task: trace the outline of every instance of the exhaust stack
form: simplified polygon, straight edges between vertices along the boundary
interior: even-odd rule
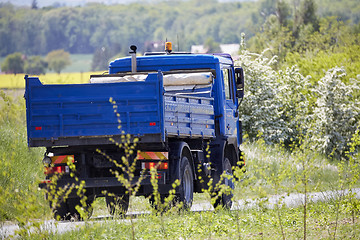
[[[131,56],[131,67],[132,73],[136,73],[137,72],[137,68],[136,53],[137,47],[135,45],[131,45],[130,48],[133,51],[129,52]]]

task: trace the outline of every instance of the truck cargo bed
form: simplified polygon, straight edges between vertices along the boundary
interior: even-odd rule
[[[26,83],[26,90],[25,94],[27,113],[28,143],[29,147],[44,146],[95,145],[104,144],[111,144],[109,137],[115,138],[128,133],[143,142],[164,142],[166,137],[181,137],[188,136],[196,138],[211,138],[215,137],[213,99],[201,97],[171,94],[165,93],[163,85],[163,74],[159,73],[149,73],[145,81],[135,82],[102,83],[92,84],[43,85],[36,77],[25,77]]]

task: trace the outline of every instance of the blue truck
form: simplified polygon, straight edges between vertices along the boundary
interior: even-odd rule
[[[43,161],[45,168],[46,179],[40,183],[40,187],[47,189],[47,196],[51,204],[55,198],[61,199],[52,208],[57,219],[69,219],[80,214],[77,207],[81,201],[78,190],[80,184],[88,207],[98,197],[106,197],[106,202],[112,215],[117,208],[127,212],[130,194],[146,196],[156,208],[156,203],[153,196],[153,185],[150,172],[151,168],[157,168],[156,176],[160,201],[164,201],[176,182],[174,201],[181,202],[186,209],[191,207],[194,192],[201,192],[209,187],[211,181],[213,192],[221,191],[213,186],[221,181],[231,189],[235,188],[232,179],[233,167],[245,165],[240,148],[242,141],[242,131],[238,116],[238,106],[244,94],[244,76],[242,68],[235,67],[231,55],[221,54],[162,53],[152,53],[136,57],[136,47],[132,46],[131,56],[114,60],[110,63],[108,73],[100,75],[92,75],[88,84],[64,84],[60,85],[42,84],[38,78],[25,76],[26,86],[25,92],[28,140],[28,147],[46,147]],[[221,206],[229,209],[232,204],[232,192],[220,194],[214,203],[214,207]],[[125,165],[130,166],[134,163],[131,175]],[[119,176],[130,181],[130,185],[121,180]],[[51,186],[56,176],[56,188]],[[222,178],[221,174],[228,174],[229,178]],[[136,193],[128,192],[136,186]]]

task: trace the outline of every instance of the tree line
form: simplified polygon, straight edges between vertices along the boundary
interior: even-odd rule
[[[6,56],[17,51],[27,55],[45,55],[51,51],[61,49],[73,54],[81,53],[86,54],[92,54],[105,48],[109,55],[128,54],[128,45],[135,44],[141,52],[148,51],[146,43],[150,41],[161,41],[170,40],[177,44],[176,49],[183,51],[189,51],[191,45],[204,43],[210,38],[219,43],[239,43],[243,32],[249,38],[262,31],[264,23],[270,15],[276,15],[279,19],[282,26],[289,26],[289,17],[306,2],[314,2],[303,0],[264,0],[253,2],[230,2],[220,3],[215,0],[206,1],[206,5],[201,0],[180,1],[173,0],[153,3],[140,3],[112,5],[107,5],[91,3],[83,7],[48,7],[39,9],[27,7],[17,7],[7,3],[0,3],[0,56]],[[349,21],[357,25],[360,18],[360,8],[355,0],[347,0],[338,8],[331,8],[332,4],[339,6],[335,0],[317,0],[321,5],[319,9],[322,17],[336,15],[342,22]],[[305,23],[315,21],[311,17],[313,13],[309,12],[310,18],[303,14]]]

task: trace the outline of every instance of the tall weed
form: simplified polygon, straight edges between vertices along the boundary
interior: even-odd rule
[[[28,149],[26,139],[25,114],[25,106],[23,98],[15,100],[10,96],[6,95],[3,91],[0,91],[0,154],[1,158],[0,163],[0,220],[20,220],[24,218],[28,219],[44,215],[44,204],[43,197],[37,187],[37,182],[40,178],[42,174],[41,159],[41,153],[42,149]]]

